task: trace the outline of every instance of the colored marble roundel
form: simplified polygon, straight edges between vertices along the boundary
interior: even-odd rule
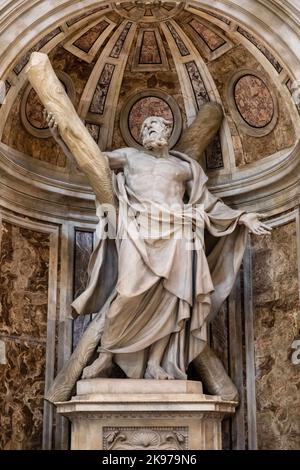
[[[268,125],[272,120],[274,113],[274,104],[272,96],[266,84],[258,77],[249,74],[242,77],[236,82],[234,90],[234,96],[236,105],[240,114],[247,124],[256,128],[262,128]]]
[[[132,107],[129,114],[129,126],[130,132],[132,136],[136,141],[136,142],[141,143],[140,136],[140,132],[141,126],[143,122],[147,117],[152,116],[158,116],[163,117],[168,120],[173,122],[173,114],[169,105],[163,99],[156,97],[151,96],[142,98],[135,103]]]
[[[28,98],[26,104],[26,116],[31,125],[35,127],[37,129],[47,129],[48,126],[44,118],[43,113],[44,108],[39,98],[33,88],[29,93]]]

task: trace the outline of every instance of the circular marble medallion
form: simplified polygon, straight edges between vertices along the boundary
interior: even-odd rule
[[[274,102],[271,93],[263,80],[256,76],[252,75],[245,75],[237,80],[234,89],[234,97],[237,108],[241,116],[248,125],[257,128],[263,128],[272,122],[274,111]]]

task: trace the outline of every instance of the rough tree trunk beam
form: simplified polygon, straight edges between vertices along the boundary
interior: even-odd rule
[[[207,103],[203,105],[195,119],[189,128],[184,131],[180,140],[176,146],[176,150],[180,151],[200,162],[203,153],[207,147],[213,140],[220,128],[223,118],[223,111],[220,104],[214,102],[210,103]]]
[[[27,77],[41,100],[47,111],[53,113],[61,136],[74,156],[79,166],[87,176],[92,187],[99,201],[103,204],[111,204],[115,205],[115,200],[112,185],[111,171],[107,159],[100,150],[98,146],[89,133],[77,114],[61,83],[57,77],[54,71],[47,55],[43,53],[33,52],[26,70]]]

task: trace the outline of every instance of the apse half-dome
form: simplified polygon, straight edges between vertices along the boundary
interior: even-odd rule
[[[297,141],[296,130],[299,125],[299,110],[292,98],[292,79],[282,60],[270,46],[262,42],[251,30],[220,13],[184,2],[102,2],[96,7],[64,17],[39,37],[16,58],[6,81],[7,92],[6,103],[2,106],[1,151],[6,158],[14,161],[18,170],[29,169],[47,180],[54,191],[58,184],[66,189],[65,183],[84,192],[88,191],[87,182],[72,161],[68,161],[51,136],[43,117],[42,106],[35,92],[27,81],[25,71],[31,52],[40,51],[47,53],[55,70],[85,125],[102,150],[110,150],[122,147],[139,145],[139,128],[143,120],[150,114],[165,116],[173,122],[171,146],[175,145],[184,129],[191,124],[204,102],[215,101],[222,105],[225,118],[220,132],[203,156],[202,164],[216,190],[231,181],[238,181],[242,173],[244,182],[248,174],[259,174],[262,168],[268,168],[279,153],[290,156]]]

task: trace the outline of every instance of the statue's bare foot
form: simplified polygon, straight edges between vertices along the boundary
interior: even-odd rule
[[[99,357],[89,366],[85,367],[82,374],[82,379],[89,379],[103,377],[108,377],[110,371],[112,366],[112,355],[110,354],[105,353],[101,353]]]
[[[148,363],[146,371],[144,377],[146,379],[165,380],[173,380],[174,378],[163,370],[158,364],[154,364]]]

